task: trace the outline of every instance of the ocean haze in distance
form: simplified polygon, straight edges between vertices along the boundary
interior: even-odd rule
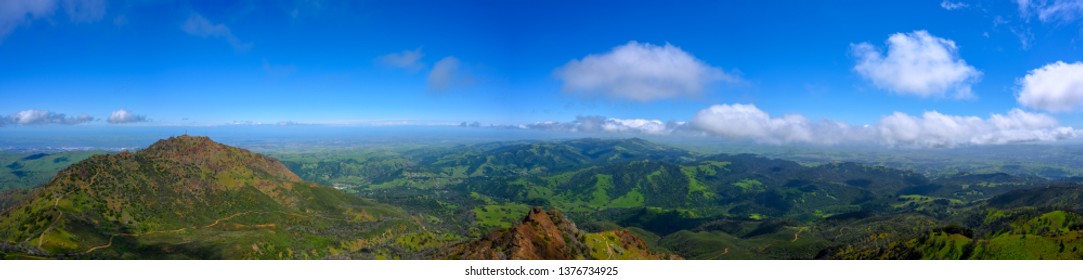
[[[774,144],[726,139],[707,135],[646,135],[638,133],[624,133],[526,129],[511,127],[487,126],[473,127],[467,126],[338,126],[316,125],[243,125],[199,126],[30,126],[11,129],[0,135],[0,152],[23,153],[94,150],[117,152],[143,149],[158,140],[180,135],[207,136],[218,142],[272,155],[280,153],[312,153],[359,148],[406,150],[436,147],[466,146],[497,142],[537,142],[587,138],[620,139],[637,138],[702,154],[753,154],[814,165],[835,162],[855,162],[901,168],[931,175],[940,175],[966,171],[949,168],[962,165],[981,167],[974,170],[991,170],[999,172],[1012,172],[1010,168],[1017,165],[1044,166],[1050,171],[1044,177],[1061,178],[1083,174],[1083,165],[1075,156],[1083,154],[1083,147],[1078,139],[998,145],[973,145],[948,148],[891,147],[870,143],[856,143],[841,145],[823,145],[794,143]]]
[[[301,125],[286,126],[272,125],[224,125],[220,126],[111,126],[23,127],[8,130],[0,136],[0,150],[14,151],[89,150],[131,150],[144,148],[158,140],[180,135],[207,136],[221,143],[256,150],[271,150],[285,148],[326,148],[377,145],[419,145],[462,144],[522,140],[546,140],[597,137],[615,138],[622,135],[546,131],[505,128],[466,128],[455,126],[347,126]]]

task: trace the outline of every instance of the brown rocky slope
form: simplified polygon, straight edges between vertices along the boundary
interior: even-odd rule
[[[586,259],[663,259],[680,258],[674,255],[658,254],[650,251],[643,240],[625,230],[614,230],[596,233],[589,233],[581,231],[558,210],[545,211],[539,208],[534,208],[525,216],[520,224],[511,228],[493,231],[479,240],[452,246],[446,258],[455,259],[484,259],[499,260],[503,259],[526,260],[563,260]]]

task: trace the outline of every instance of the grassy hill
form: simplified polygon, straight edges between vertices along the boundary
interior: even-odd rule
[[[396,257],[407,251],[393,241],[395,236],[415,231],[418,225],[401,210],[344,193],[332,188],[302,181],[277,160],[240,149],[219,144],[205,137],[180,136],[160,141],[141,151],[92,156],[63,170],[47,184],[36,189],[0,214],[0,239],[7,258],[193,258],[206,259],[380,257]]]
[[[841,245],[825,249],[820,256],[826,258],[858,259],[1083,259],[1083,206],[1081,198],[1083,186],[1060,186],[1012,191],[975,204],[953,219],[949,219],[939,224],[934,221],[928,221],[926,228],[902,233],[898,229],[880,228],[866,232],[868,236],[851,238]],[[897,224],[885,220],[884,224]]]
[[[811,165],[747,154],[699,154],[637,139],[583,139],[547,142],[525,141],[388,150],[279,154],[286,162],[198,137],[183,136],[162,140],[138,152],[90,156],[57,172],[53,178],[36,188],[9,188],[0,192],[0,258],[151,259],[313,259],[317,258],[628,259],[682,258],[701,259],[1080,259],[1083,242],[1083,188],[1075,183],[1007,173],[961,173],[934,177],[882,166],[837,162]],[[43,160],[62,158],[56,153],[11,158],[14,169],[46,169]]]
[[[359,155],[376,160],[355,160],[364,171],[351,173],[353,184],[339,184],[348,191],[386,203],[396,204],[414,214],[427,216],[438,229],[480,239],[493,230],[512,228],[535,206],[558,209],[591,232],[622,229],[641,238],[654,251],[675,253],[688,258],[723,259],[895,258],[942,258],[963,256],[957,251],[941,251],[941,257],[932,257],[933,251],[915,243],[930,242],[939,245],[964,241],[950,233],[967,218],[986,209],[1011,209],[993,204],[1007,196],[1027,197],[1028,193],[1056,183],[1040,177],[993,173],[962,173],[935,177],[882,166],[837,162],[811,165],[747,154],[698,154],[637,139],[580,139],[563,141],[494,143]],[[295,168],[303,178],[321,178],[332,182],[341,179],[317,168]],[[1016,204],[1032,205],[1065,200],[1061,197],[1040,196]],[[286,162],[291,168],[319,166],[300,159]],[[914,250],[885,250],[893,241],[908,244]],[[1037,258],[1045,255],[1012,255],[1019,258]],[[975,224],[961,227],[981,232]],[[318,164],[330,166],[336,161],[330,160]],[[1048,211],[1027,216],[1033,219]],[[947,237],[955,242],[937,241]]]
[[[48,182],[59,171],[74,163],[81,161],[94,155],[106,154],[104,151],[66,151],[53,153],[43,153],[39,152],[29,153],[0,152],[0,190],[9,189],[23,189],[35,187]]]

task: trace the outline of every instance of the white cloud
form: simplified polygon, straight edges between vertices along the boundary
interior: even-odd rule
[[[709,84],[720,80],[735,82],[739,79],[707,64],[677,47],[667,43],[663,46],[659,46],[632,41],[604,54],[591,54],[579,60],[572,60],[554,72],[556,77],[563,81],[564,92],[578,92],[588,94],[601,94],[614,98],[647,101],[685,96],[696,96],[701,94]]]
[[[691,122],[692,127],[711,134],[728,138],[752,140],[760,142],[777,144],[784,143],[802,143],[833,144],[849,141],[858,140],[860,131],[855,129],[844,123],[825,120],[814,122],[802,115],[796,114],[790,114],[779,117],[772,117],[766,112],[751,104],[723,104],[709,107],[698,112]]]
[[[405,50],[401,52],[393,53],[384,55],[377,58],[377,61],[382,64],[387,66],[405,69],[412,72],[416,72],[423,68],[424,66],[420,59],[424,56],[420,48],[413,50]]]
[[[192,14],[181,27],[183,31],[191,35],[206,38],[210,37],[215,38],[220,38],[226,40],[235,50],[242,51],[249,50],[253,44],[243,42],[233,34],[229,27],[228,27],[223,24],[215,24],[198,14]]]
[[[951,91],[953,98],[972,98],[971,85],[979,79],[982,74],[959,57],[958,48],[953,41],[933,36],[922,29],[907,34],[897,33],[890,36],[887,41],[888,49],[885,57],[879,49],[868,43],[852,44],[852,51],[857,60],[854,70],[863,77],[871,81],[878,87],[900,94],[924,97],[944,97]]]
[[[445,91],[454,87],[467,85],[472,82],[472,77],[462,69],[461,62],[456,57],[448,56],[436,62],[427,77],[427,84],[429,89],[436,92]]]
[[[657,135],[664,135],[672,132],[672,127],[661,121],[657,120],[635,119],[621,119],[609,118],[601,127],[603,131],[622,133],[627,132],[648,134]]]
[[[70,22],[77,23],[81,23],[96,22],[103,18],[106,12],[107,4],[106,0],[64,0],[61,2],[58,0],[4,0],[0,2],[0,41],[21,25],[28,24],[37,19],[45,18],[49,18],[53,16],[57,7],[62,6],[69,18]]]
[[[20,0],[6,0],[0,2],[0,41],[4,38],[18,27],[29,22],[34,19],[48,16],[54,13],[56,6],[56,1]]]
[[[1083,1],[1075,0],[1016,0],[1020,13],[1025,18],[1035,16],[1043,22],[1050,22],[1054,21],[1065,22],[1071,22],[1083,17]]]
[[[147,121],[146,115],[137,115],[130,112],[124,109],[120,109],[113,112],[107,120],[108,123],[114,124],[118,124],[139,122],[143,122]]]
[[[87,114],[83,114],[73,117],[69,117],[65,114],[52,112],[44,110],[37,110],[31,109],[18,112],[10,115],[0,120],[0,126],[11,124],[18,125],[42,125],[51,124],[74,125],[94,121],[95,119]]]
[[[1070,127],[1058,127],[1057,121],[1048,115],[1026,112],[1019,109],[1013,109],[1007,115],[993,114],[988,120],[973,116],[959,116],[947,115],[934,111],[925,112],[920,118],[898,112],[882,118],[877,126],[880,139],[889,146],[948,147],[963,145],[1005,144],[1010,143],[1060,140],[1076,137],[1076,130]]]
[[[943,9],[950,10],[955,10],[969,7],[969,5],[963,2],[952,2],[948,0],[943,0],[940,4],[940,5]]]
[[[1028,107],[1053,112],[1064,112],[1077,110],[1083,107],[1083,63],[1079,62],[1069,63],[1058,61],[1030,71],[1027,75],[1017,81],[1021,89],[1017,96],[1017,101],[1021,104]]]
[[[686,124],[682,122],[664,122],[659,120],[637,119],[629,119],[609,118],[601,116],[578,116],[575,121],[569,122],[559,122],[549,121],[523,125],[511,126],[503,126],[506,128],[516,128],[573,132],[595,132],[618,133],[626,133],[656,135],[668,135],[676,131]]]
[[[883,117],[875,124],[858,126],[826,119],[814,121],[800,114],[773,116],[751,104],[719,104],[700,110],[690,122],[664,122],[659,120],[606,118],[601,116],[580,116],[570,122],[559,122],[549,121],[530,124],[492,127],[574,132],[600,132],[657,135],[706,135],[737,140],[745,140],[769,144],[809,144],[824,145],[847,144],[877,144],[895,147],[940,148],[973,145],[988,145],[1070,139],[1077,137],[1077,130],[1071,127],[1059,126],[1057,120],[1045,114],[1027,112],[1020,109],[1012,109],[1006,114],[993,114],[988,118],[948,115],[933,111],[929,111],[918,117],[899,112]],[[464,122],[460,126],[471,126]]]
[[[1058,140],[1076,137],[1076,130],[1070,127],[1060,127],[1055,119],[1047,115],[1027,112],[1020,109],[1012,109],[1007,115],[993,114],[986,119],[974,116],[954,116],[931,111],[917,117],[898,112],[884,117],[875,125],[858,127],[837,121],[825,120],[814,122],[803,116],[795,114],[773,117],[751,104],[713,105],[699,112],[691,122],[693,128],[715,135],[735,139],[743,139],[775,144],[788,143],[835,144],[844,143],[878,143],[890,146],[915,147],[952,147],[964,145],[979,145]]]

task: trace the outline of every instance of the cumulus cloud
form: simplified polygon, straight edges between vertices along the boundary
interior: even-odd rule
[[[899,112],[883,117],[877,125],[880,139],[886,144],[892,146],[949,147],[964,145],[1002,144],[1022,142],[1049,141],[1072,138],[1076,137],[1076,130],[1070,127],[1059,127],[1056,120],[1048,115],[1026,112],[1019,109],[1013,109],[1006,115],[992,114],[990,118],[984,119],[974,116],[959,116],[947,115],[934,111],[925,112],[920,118]]]
[[[1083,2],[1076,0],[1016,0],[1020,13],[1024,18],[1035,16],[1042,22],[1071,22],[1083,18]]]
[[[114,124],[118,124],[139,122],[143,122],[147,121],[146,115],[137,115],[130,112],[124,109],[120,109],[113,112],[107,120],[108,123]]]
[[[853,141],[863,137],[858,137],[861,132],[844,123],[825,120],[813,122],[803,115],[795,114],[790,114],[779,117],[773,117],[751,104],[723,104],[709,107],[698,112],[691,122],[693,127],[702,131],[727,138],[742,139],[775,144],[786,143],[801,143],[834,144],[846,141]]]
[[[393,53],[377,57],[377,61],[383,65],[407,70],[411,72],[416,72],[422,69],[424,66],[420,59],[424,56],[420,48],[413,50],[405,50],[401,52]]]
[[[710,134],[735,139],[742,139],[774,144],[791,143],[831,144],[846,143],[878,143],[890,146],[909,147],[952,147],[964,145],[978,145],[1060,140],[1076,137],[1076,130],[1070,127],[1060,127],[1055,119],[1047,115],[1027,112],[1015,108],[1005,115],[993,114],[985,120],[979,117],[946,115],[935,111],[929,111],[918,117],[899,112],[883,117],[875,125],[859,127],[836,121],[824,120],[814,122],[803,116],[795,114],[773,117],[751,104],[713,105],[699,112],[691,122],[692,127]]]
[[[622,119],[599,116],[580,116],[570,122],[560,122],[550,121],[512,126],[492,126],[495,127],[570,132],[596,132],[659,135],[708,135],[727,139],[751,141],[768,144],[809,144],[824,145],[847,144],[876,144],[895,147],[938,148],[974,145],[987,145],[1060,140],[1077,137],[1077,130],[1071,127],[1059,126],[1057,120],[1045,114],[1027,112],[1020,109],[1012,109],[1006,114],[992,114],[988,117],[946,115],[935,111],[928,111],[918,117],[899,112],[882,117],[876,124],[857,126],[829,119],[813,120],[799,114],[774,116],[752,104],[719,104],[700,110],[690,122],[668,122],[646,119]],[[477,123],[470,124],[463,121],[460,126],[479,127]]]
[[[1073,111],[1083,107],[1083,63],[1079,62],[1069,63],[1058,61],[1030,71],[1027,75],[1017,81],[1021,89],[1017,96],[1017,101],[1027,107],[1053,112],[1062,112]]]
[[[598,116],[586,116],[584,117],[577,117],[577,129],[581,131],[594,131],[624,133],[638,133],[654,135],[664,135],[669,134],[684,123],[669,122],[669,123],[658,120],[605,118]]]
[[[44,110],[38,110],[32,109],[18,112],[7,116],[0,120],[0,126],[7,125],[43,125],[50,124],[73,125],[94,121],[94,118],[86,114],[82,114],[78,116],[69,117],[65,114],[52,112]]]
[[[738,78],[706,63],[679,48],[668,43],[662,46],[632,41],[624,45],[619,46],[604,54],[592,54],[578,60],[572,60],[555,71],[555,76],[563,82],[563,91],[568,92],[577,92],[587,94],[602,94],[613,98],[646,101],[686,96],[699,96],[709,84],[718,81],[737,82]]]
[[[448,56],[436,62],[427,77],[427,82],[428,88],[432,91],[438,92],[445,91],[454,87],[467,85],[472,82],[472,77],[462,68],[460,60],[453,56]]]
[[[945,97],[950,92],[953,98],[972,98],[971,85],[981,77],[982,73],[961,59],[958,54],[958,48],[952,40],[936,37],[923,30],[906,33],[897,33],[890,36],[886,42],[888,48],[885,56],[878,48],[868,43],[855,44],[851,46],[853,55],[858,59],[853,70],[879,87],[899,94],[923,97]]]
[[[195,36],[206,38],[220,38],[226,40],[235,50],[242,51],[249,50],[253,44],[243,42],[233,34],[229,27],[228,27],[223,24],[216,24],[211,22],[199,14],[193,14],[181,25],[181,29],[186,33]]]
[[[941,7],[946,10],[955,10],[969,7],[969,5],[965,3],[961,2],[952,2],[948,0],[943,0],[940,4]]]

